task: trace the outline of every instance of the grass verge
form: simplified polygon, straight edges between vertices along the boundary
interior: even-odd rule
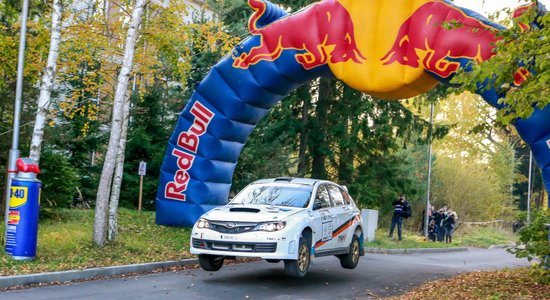
[[[510,270],[477,272],[472,273],[462,274],[455,277],[426,283],[401,296],[388,298],[394,300],[431,299],[440,299],[444,300],[465,299],[463,300],[476,299],[550,299],[550,286],[538,283],[529,276],[527,268]]]
[[[101,248],[95,246],[92,242],[94,215],[94,210],[80,210],[56,209],[54,210],[41,210],[36,258],[31,261],[15,261],[8,256],[2,248],[0,252],[0,276],[30,274],[44,272],[69,270],[130,264],[184,259],[191,257],[189,246],[190,228],[178,228],[155,225],[155,212],[140,212],[120,208],[118,218],[119,228],[116,240]],[[4,231],[4,224],[0,224],[0,230]]]
[[[438,248],[461,247],[477,247],[486,248],[492,245],[508,244],[513,243],[516,239],[515,235],[507,231],[496,228],[481,227],[479,228],[470,228],[457,230],[453,237],[453,243],[435,242],[428,241],[422,236],[415,232],[404,230],[403,235],[403,239],[400,243],[396,240],[388,238],[388,230],[380,228],[376,232],[376,237],[375,241],[365,243],[366,247],[393,249],[426,248]],[[396,238],[396,231],[393,236]]]

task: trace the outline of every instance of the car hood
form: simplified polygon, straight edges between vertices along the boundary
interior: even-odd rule
[[[278,206],[252,205],[226,205],[226,206],[215,208],[202,216],[205,218],[212,221],[223,221],[246,222],[260,222],[281,220],[305,210],[305,208],[298,208]]]

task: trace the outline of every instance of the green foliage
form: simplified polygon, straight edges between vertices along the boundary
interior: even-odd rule
[[[460,219],[467,221],[483,221],[499,219],[506,203],[511,203],[506,201],[507,195],[502,193],[493,171],[486,166],[479,164],[464,163],[457,159],[453,159],[446,157],[439,157],[436,161],[433,169],[432,198],[432,202],[437,208],[445,204],[457,213]]]
[[[90,121],[86,115],[76,114],[72,118],[60,112],[56,117],[57,122],[54,127],[48,126],[45,129],[44,141],[46,145],[44,149],[50,148],[66,156],[71,166],[75,169],[79,181],[77,185],[78,191],[73,187],[73,195],[76,193],[80,200],[85,202],[91,205],[94,201],[101,168],[100,160],[98,158],[107,140],[107,132],[101,130],[102,126],[101,122],[97,121]],[[82,106],[89,106],[87,105],[95,99],[86,98],[82,98]],[[81,130],[85,127],[86,131]]]
[[[41,173],[39,178],[42,182],[41,203],[41,207],[59,207],[68,208],[72,203],[74,195],[77,193],[78,180],[77,171],[74,167],[70,165],[69,161],[66,155],[62,153],[58,153],[49,149],[44,149],[41,156]]]
[[[124,170],[123,185],[121,189],[120,200],[120,206],[131,208],[138,206],[138,198],[140,177],[138,171],[140,161],[145,161],[147,164],[147,172],[143,184],[143,207],[149,209],[153,209],[160,173],[160,169],[169,137],[169,132],[170,126],[168,125],[163,107],[164,98],[162,96],[162,91],[158,87],[153,89],[141,100],[136,93],[132,98],[133,108],[131,115],[131,119],[127,141]],[[169,123],[174,121],[168,118]]]
[[[299,129],[299,122],[295,116],[295,109],[299,103],[298,93],[293,93],[286,99],[274,107],[270,114],[262,119],[250,136],[240,156],[234,175],[234,179],[232,187],[232,191],[237,192],[252,181],[262,178],[289,176],[295,176],[295,165],[296,161],[292,159],[294,152],[295,154],[297,143],[296,137]]]
[[[434,161],[431,202],[437,207],[447,204],[456,211],[462,220],[473,221],[485,221],[499,219],[513,220],[515,214],[513,188],[518,177],[517,172],[521,156],[517,155],[514,148],[517,139],[509,129],[499,124],[494,120],[497,111],[482,100],[479,96],[468,93],[450,96],[435,106],[435,122],[440,125],[445,125],[449,127],[448,134],[443,138],[433,142]]]
[[[452,82],[460,85],[459,90],[477,91],[477,82],[484,82],[488,77],[493,80],[486,88],[493,88],[506,92],[506,97],[499,101],[507,106],[499,112],[499,119],[506,124],[517,118],[526,118],[530,116],[535,107],[542,108],[550,103],[550,41],[548,37],[550,33],[550,13],[538,19],[544,27],[539,30],[532,29],[523,33],[517,24],[508,30],[499,32],[500,39],[496,44],[495,50],[497,54],[489,60],[474,66],[472,72],[464,72],[454,78]],[[513,82],[513,77],[520,64],[526,64],[531,73],[520,88],[511,87]],[[527,24],[533,20],[536,13],[532,10],[514,22],[519,22]]]
[[[517,246],[510,251],[520,258],[526,258],[530,261],[536,258],[541,262],[540,264],[533,266],[531,273],[534,276],[540,281],[546,284],[550,284],[550,269],[542,264],[550,255],[549,227],[550,221],[550,210],[531,210],[531,223],[523,227],[519,232],[519,241]]]
[[[4,154],[0,156],[0,182],[5,182],[5,178],[8,155],[7,154],[11,146],[11,130],[13,126],[13,116],[17,74],[18,54],[21,27],[20,16],[22,1],[11,0],[9,1],[0,1],[0,121],[0,131],[1,135],[0,142],[0,152]],[[37,99],[40,75],[46,60],[49,41],[49,31],[47,27],[47,17],[49,13],[48,3],[43,1],[30,1],[29,17],[27,23],[26,48],[25,57],[23,91],[23,104],[21,108],[20,133],[21,149],[25,149],[25,143],[30,142],[30,135],[32,131],[32,122],[37,107],[32,99]],[[0,185],[0,194],[4,192],[4,186]]]

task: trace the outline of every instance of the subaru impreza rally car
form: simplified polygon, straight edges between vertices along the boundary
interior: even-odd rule
[[[225,259],[233,259],[237,257],[258,257],[273,263],[284,261],[285,271],[289,276],[302,277],[306,276],[312,257],[334,255],[339,258],[342,267],[352,269],[356,268],[360,256],[364,255],[363,242],[363,226],[360,211],[344,187],[329,181],[299,178],[275,178],[255,181],[246,187],[232,200],[227,205],[213,209],[202,216],[195,224],[192,231],[190,252],[198,255],[201,267],[208,271],[216,271],[221,268]]]

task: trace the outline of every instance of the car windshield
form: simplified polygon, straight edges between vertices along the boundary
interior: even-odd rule
[[[230,205],[263,205],[284,206],[304,208],[308,206],[311,193],[311,187],[300,185],[283,185],[255,184],[246,187],[231,201]]]

